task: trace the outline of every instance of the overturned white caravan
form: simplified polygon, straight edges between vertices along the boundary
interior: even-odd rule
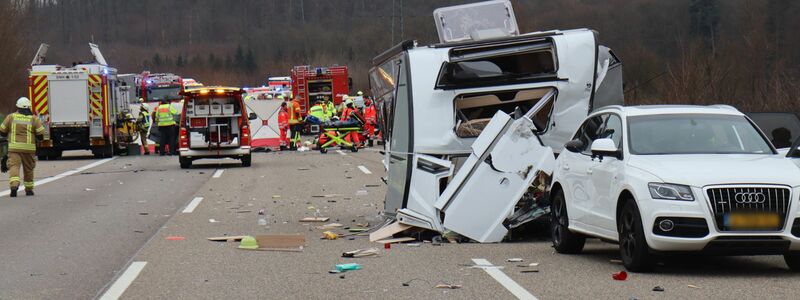
[[[388,174],[384,213],[402,223],[441,232],[451,231],[479,242],[500,242],[510,229],[546,214],[548,210],[547,189],[555,158],[589,112],[594,109],[623,102],[621,63],[608,48],[597,44],[597,33],[589,29],[559,30],[519,34],[511,5],[508,1],[490,1],[439,9],[434,12],[441,43],[422,47],[413,41],[403,42],[375,58],[370,73],[370,84],[380,110],[379,121],[386,141],[384,162]]]

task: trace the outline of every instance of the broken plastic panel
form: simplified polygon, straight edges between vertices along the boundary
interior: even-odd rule
[[[108,65],[102,54],[99,49],[98,45],[91,43],[89,43],[90,49],[91,52],[94,57],[96,62],[101,65],[106,66]]]
[[[506,0],[496,0],[441,8],[434,10],[433,14],[436,24],[439,37],[441,43],[447,43],[472,40],[479,40],[519,35],[519,31],[512,6],[510,2]]]
[[[472,145],[473,151],[436,202],[435,207],[444,213],[443,227],[482,243],[502,241],[508,231],[505,225],[507,218],[512,215],[517,204],[537,177],[540,171],[549,174],[553,171],[555,160],[552,149],[541,143],[536,133],[537,129],[530,118],[552,101],[555,93],[551,90],[523,116],[517,119],[501,111],[497,112]]]

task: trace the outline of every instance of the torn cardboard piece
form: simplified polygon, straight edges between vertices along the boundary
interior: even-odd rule
[[[396,238],[380,240],[376,241],[376,242],[384,244],[390,244],[407,242],[411,241],[415,241],[417,239],[410,237],[403,237],[399,238]]]
[[[240,241],[246,236],[222,236],[220,237],[210,237],[206,239],[210,241],[225,242],[236,242]]]
[[[255,238],[257,242],[258,248],[254,249],[243,249],[246,250],[273,251],[302,252],[306,244],[305,235],[293,234],[291,235],[256,235]]]
[[[370,242],[374,242],[385,239],[390,238],[396,234],[412,228],[412,226],[404,224],[397,222],[391,224],[379,229],[374,232],[370,234]]]

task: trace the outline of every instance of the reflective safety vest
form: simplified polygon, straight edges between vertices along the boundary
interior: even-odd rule
[[[162,104],[157,107],[156,116],[157,121],[159,127],[164,126],[171,126],[176,125],[173,115],[177,114],[177,110],[169,104]]]
[[[147,131],[147,130],[150,126],[150,117],[146,110],[140,110],[137,120],[137,125],[140,131]]]
[[[8,146],[9,152],[26,153],[35,153],[36,149],[36,144],[35,135],[44,135],[44,128],[41,122],[38,118],[31,115],[26,115],[19,113],[13,113],[7,117],[0,126],[0,132],[8,135]]]
[[[308,114],[312,116],[317,118],[320,121],[325,121],[326,119],[326,113],[325,113],[322,105],[314,105],[309,109],[309,113]]]
[[[353,109],[346,107],[342,110],[341,120],[348,120],[350,117],[350,115],[353,110]]]
[[[335,105],[334,106],[333,101],[328,101],[326,105],[327,109],[327,112],[331,118],[332,117],[337,113]]]

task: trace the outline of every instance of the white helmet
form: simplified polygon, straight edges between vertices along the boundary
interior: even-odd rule
[[[16,107],[22,109],[30,109],[31,107],[31,101],[26,97],[22,97],[18,99],[16,103]]]

